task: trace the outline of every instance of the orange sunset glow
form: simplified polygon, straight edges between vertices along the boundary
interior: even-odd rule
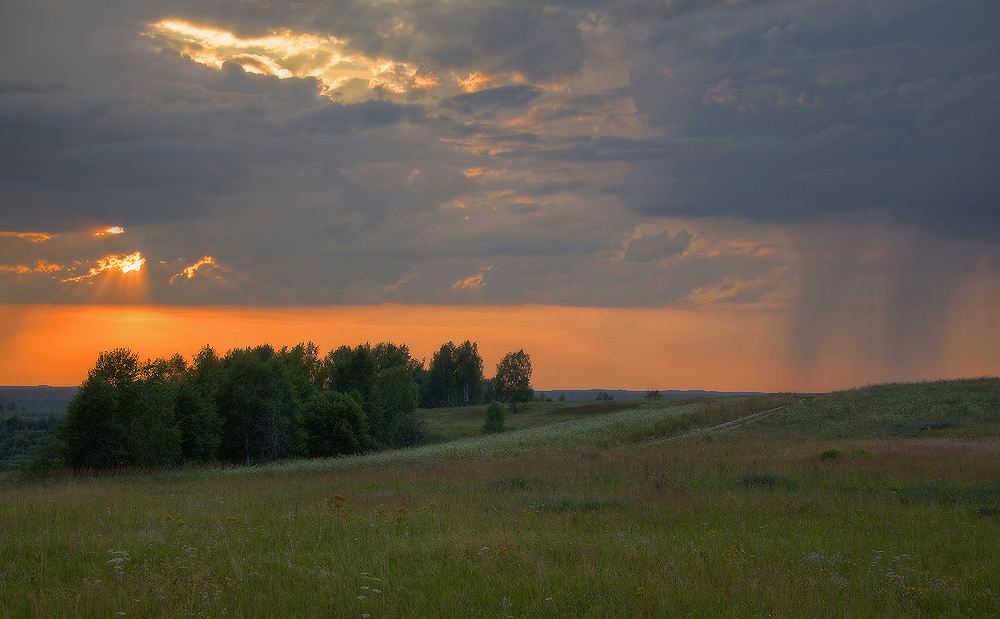
[[[858,342],[828,346],[820,366],[807,370],[796,368],[790,353],[782,313],[770,309],[747,312],[730,309],[700,311],[573,308],[542,306],[506,307],[446,307],[393,305],[331,308],[211,308],[151,306],[100,306],[0,305],[0,342],[6,354],[0,360],[0,376],[4,384],[79,385],[101,351],[126,346],[143,358],[166,357],[178,352],[187,359],[208,343],[219,352],[267,343],[280,347],[313,340],[324,352],[345,344],[388,341],[408,345],[414,358],[427,359],[446,341],[476,340],[483,355],[487,377],[504,353],[523,348],[532,356],[535,389],[678,389],[792,391],[824,391],[899,377],[886,373],[878,359],[861,360]],[[1000,364],[1000,356],[965,326],[952,333],[954,343],[937,361],[912,370],[925,379],[974,374],[980,367]],[[972,313],[963,318],[982,321],[986,317]]]

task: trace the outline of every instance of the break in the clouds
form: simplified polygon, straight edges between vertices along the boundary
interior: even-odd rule
[[[723,303],[799,306],[805,334],[813,317],[853,311],[856,298],[879,298],[865,310],[887,315],[918,302],[926,309],[918,321],[941,322],[949,308],[938,284],[997,270],[1000,180],[1000,5],[990,0],[906,2],[875,0],[492,2],[187,2],[182,0],[69,2],[46,0],[0,8],[0,302],[148,302],[323,305],[380,303],[581,305],[657,307]],[[141,294],[100,280],[132,274],[122,263],[142,272]],[[874,266],[882,279],[860,284],[856,272]],[[126,234],[94,236],[117,225]]]

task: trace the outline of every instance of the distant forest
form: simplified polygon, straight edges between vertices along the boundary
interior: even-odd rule
[[[522,350],[508,354],[497,365],[495,377],[486,379],[476,343],[443,344],[427,365],[411,357],[407,346],[387,343],[341,346],[321,358],[319,348],[310,342],[277,350],[269,345],[230,350],[223,357],[207,345],[189,361],[180,355],[143,361],[128,348],[102,352],[74,397],[69,401],[64,418],[8,416],[0,435],[0,443],[17,442],[24,448],[27,430],[41,433],[28,442],[36,445],[28,470],[67,466],[75,470],[107,470],[218,462],[252,464],[292,457],[327,457],[416,445],[424,439],[416,408],[468,406],[504,401],[516,412],[517,403],[533,399],[530,357]]]

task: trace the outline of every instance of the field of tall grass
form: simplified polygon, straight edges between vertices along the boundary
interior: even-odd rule
[[[662,617],[941,617],[1000,616],[1000,379],[875,386],[820,396],[778,395],[688,402],[644,401],[617,408],[541,402],[507,419],[508,432],[480,437],[483,410],[423,411],[435,444],[359,457],[281,463],[247,469],[184,469],[101,477],[6,478],[0,486],[0,616],[7,617]]]

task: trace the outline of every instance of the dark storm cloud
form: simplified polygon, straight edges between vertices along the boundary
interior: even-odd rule
[[[590,184],[582,180],[572,180],[570,181],[548,181],[539,183],[520,192],[524,196],[546,196],[571,191],[580,191],[589,188]]]
[[[877,208],[889,211],[899,222],[946,229],[950,234],[997,238],[1000,221],[994,197],[1000,189],[1000,176],[988,172],[1000,165],[1000,148],[993,138],[1000,129],[1000,49],[995,35],[1000,24],[1000,5],[982,2],[887,3],[772,2],[758,9],[751,3],[693,12],[687,19],[652,27],[655,42],[632,67],[631,88],[636,106],[647,121],[668,129],[670,136],[703,143],[692,153],[637,164],[630,176],[634,184],[624,197],[636,211],[649,215],[731,215],[785,222]]]
[[[135,133],[125,128],[134,119],[115,101],[71,92],[33,96],[0,95],[0,139],[6,146],[0,154],[0,189],[10,207],[4,213],[5,228],[59,230],[72,229],[86,222],[145,220],[131,216],[133,210],[143,210],[155,220],[157,211],[171,218],[195,208],[194,197],[198,192],[218,189],[216,182],[191,158],[179,156],[188,148],[162,143],[157,147],[150,147],[158,131],[149,127]]]
[[[494,71],[518,71],[530,80],[545,79],[574,72],[580,68],[585,49],[580,39],[572,13],[568,20],[558,13],[546,12],[543,7],[509,6],[484,6],[441,3],[430,11],[417,4],[412,12],[424,34],[418,44],[418,50],[425,53],[434,63],[444,67],[482,69]]]
[[[0,237],[3,275],[72,260],[72,251],[127,253],[142,249],[149,259],[152,297],[159,302],[289,303],[470,302],[618,305],[761,301],[790,282],[792,251],[745,251],[762,224],[790,230],[873,210],[916,235],[1000,241],[1000,150],[1000,5],[990,1],[778,0],[763,2],[709,0],[552,2],[540,7],[519,1],[155,2],[41,0],[4,9],[0,35],[0,231],[77,232],[91,225],[123,225],[124,237],[92,246],[63,237],[30,246],[20,237]],[[272,71],[259,43],[245,45],[212,67],[195,61],[195,42],[172,45],[152,24],[170,18],[241,37],[306,36],[328,41],[310,59],[347,55],[354,74],[282,78],[247,71]],[[59,280],[39,271],[37,288],[3,288],[18,300],[50,299]],[[214,256],[225,286],[207,277],[169,279],[207,254]],[[961,275],[982,262],[976,255],[946,265],[938,279]],[[807,256],[801,268],[833,282],[837,270]],[[911,284],[892,298],[901,307],[921,288]],[[822,294],[808,291],[809,307],[823,304]],[[919,320],[936,321],[948,307]],[[789,244],[808,254],[810,242]]]
[[[38,84],[20,80],[21,81],[5,82],[0,83],[0,96],[21,93],[36,94],[65,89],[65,85],[59,84],[50,85],[48,84]]]
[[[447,104],[463,113],[470,114],[483,111],[495,111],[503,108],[524,107],[543,94],[541,89],[530,85],[513,85],[487,89],[469,93],[465,93],[452,97]]]
[[[356,104],[324,103],[305,111],[289,122],[288,128],[300,131],[335,133],[345,133],[351,130],[362,130],[392,125],[404,122],[420,122],[425,113],[421,106],[398,104],[392,102],[370,100],[365,102]]]
[[[300,170],[321,160],[344,161],[344,150],[314,143],[319,134],[343,134],[421,120],[423,110],[417,106],[381,101],[341,104],[319,96],[315,80],[287,80],[247,74],[237,65],[225,65],[220,72],[200,67],[153,82],[145,94],[122,96],[21,82],[0,92],[0,141],[7,146],[0,153],[0,190],[11,204],[32,205],[4,212],[4,228],[62,230],[96,222],[128,225],[182,220],[207,215],[213,202],[254,182],[264,167],[277,179],[281,169]],[[163,62],[191,64],[178,57],[151,58],[148,66],[155,77]],[[353,161],[363,160],[363,150],[352,150]],[[295,137],[307,134],[306,142]]]
[[[525,156],[553,161],[580,162],[640,162],[665,159],[673,155],[677,156],[687,151],[692,145],[690,141],[667,139],[645,139],[610,136],[591,137],[587,136],[573,136],[544,149],[522,149],[499,153],[501,156],[509,158]]]

